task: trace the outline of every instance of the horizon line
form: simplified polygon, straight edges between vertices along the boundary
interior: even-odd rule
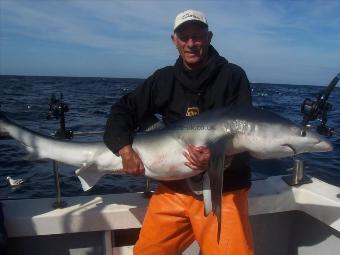
[[[27,77],[47,77],[70,78],[91,78],[110,79],[127,79],[144,80],[148,78],[128,77],[118,77],[98,76],[77,76],[57,75],[35,75],[29,74],[31,75],[19,74],[0,74],[0,76],[8,76]],[[324,85],[314,84],[300,84],[280,83],[274,83],[258,81],[249,81],[250,84],[255,84],[253,85],[260,84],[264,84],[279,85],[298,86],[309,86],[320,87],[324,87],[328,86],[328,84]]]

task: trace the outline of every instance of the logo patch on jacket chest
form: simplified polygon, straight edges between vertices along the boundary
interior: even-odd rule
[[[197,107],[188,107],[186,112],[186,116],[189,117],[195,116],[199,114],[199,108]]]

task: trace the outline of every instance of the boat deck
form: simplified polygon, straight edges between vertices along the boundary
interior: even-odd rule
[[[48,198],[40,199],[8,200],[2,201],[6,228],[8,233],[10,254],[101,254],[125,254],[132,254],[132,248],[138,234],[148,202],[140,193],[127,193],[110,195],[69,197],[63,198],[69,206],[62,209],[53,209],[52,205],[56,199]],[[340,189],[314,178],[312,183],[296,187],[289,186],[282,180],[281,176],[275,176],[267,179],[254,181],[251,190],[249,198],[249,210],[253,231],[255,246],[255,254],[265,255],[270,254],[282,255],[287,254],[291,255],[298,254],[306,255],[319,254],[337,254],[340,249]],[[196,243],[182,254],[188,255],[199,254],[199,249]]]

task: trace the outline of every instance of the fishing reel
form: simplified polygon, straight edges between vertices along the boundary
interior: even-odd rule
[[[319,126],[316,127],[317,132],[322,135],[329,136],[336,135],[340,136],[340,132],[335,131],[334,128],[331,128],[326,125],[328,120],[328,114],[332,109],[332,105],[329,103],[327,101],[330,94],[336,85],[340,78],[340,72],[330,83],[325,89],[321,90],[318,96],[316,101],[312,100],[308,98],[305,99],[301,106],[301,113],[303,114],[303,118],[302,125],[307,126],[309,122],[317,119],[321,122]]]
[[[54,134],[54,136],[60,139],[71,139],[73,136],[73,131],[70,130],[66,130],[65,123],[65,113],[69,111],[68,105],[63,101],[63,95],[61,92],[59,99],[53,92],[49,100],[49,110],[47,115],[47,119],[49,120],[54,118],[55,119],[60,120],[60,129],[57,130]]]
[[[340,78],[340,72],[330,83],[326,88],[320,91],[317,97],[316,101],[306,97],[301,106],[301,113],[303,114],[303,118],[302,125],[306,128],[310,126],[309,123],[310,121],[314,121],[318,119],[321,123],[316,127],[316,131],[321,135],[330,136],[335,135],[340,136],[340,132],[338,132],[331,128],[326,125],[328,120],[328,114],[332,109],[332,105],[329,103],[327,101],[330,94],[336,85]],[[313,182],[311,178],[304,174],[304,164],[303,160],[299,159],[294,159],[293,174],[281,177],[288,185],[293,186],[299,186],[303,184],[309,183]]]

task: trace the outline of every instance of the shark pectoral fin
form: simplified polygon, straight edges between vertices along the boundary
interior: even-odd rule
[[[208,173],[210,181],[211,194],[211,198],[212,208],[214,215],[216,215],[218,222],[218,230],[217,237],[219,243],[221,231],[221,210],[222,200],[223,178],[223,173],[225,168],[224,166],[225,154],[225,150],[226,138],[222,138],[215,142],[210,145],[211,153],[211,158],[209,164]]]
[[[97,164],[93,163],[86,163],[85,165],[80,168],[75,171],[75,172],[81,183],[83,190],[86,191],[92,188],[99,180],[104,174],[104,172],[98,170]]]

